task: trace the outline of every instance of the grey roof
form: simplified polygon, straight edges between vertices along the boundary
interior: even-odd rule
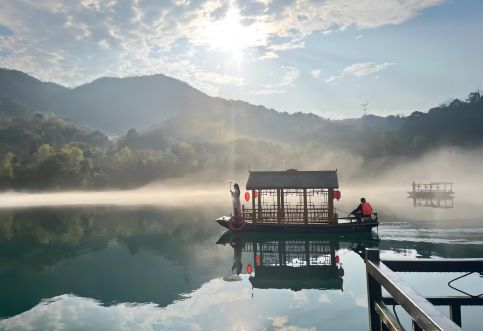
[[[306,171],[289,170],[285,171],[252,171],[250,172],[246,187],[247,190],[256,189],[296,189],[333,188],[338,188],[338,179],[336,171]]]

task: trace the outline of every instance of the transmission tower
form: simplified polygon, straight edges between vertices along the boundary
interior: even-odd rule
[[[363,104],[361,104],[363,112],[363,116],[367,116],[367,110],[369,103],[368,101],[367,103]]]

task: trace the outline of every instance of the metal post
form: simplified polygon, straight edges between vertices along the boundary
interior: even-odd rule
[[[423,331],[423,330],[413,319],[412,323],[413,331]]]
[[[457,325],[462,326],[461,317],[461,306],[459,305],[451,305],[449,306],[450,316],[451,320],[457,324]]]
[[[379,250],[375,249],[366,249],[365,252],[366,272],[367,286],[367,294],[368,300],[369,314],[370,330],[374,331],[379,329],[381,324],[380,318],[376,311],[375,306],[375,301],[382,299],[382,291],[381,284],[368,273],[367,264],[369,261],[378,264],[380,261]]]

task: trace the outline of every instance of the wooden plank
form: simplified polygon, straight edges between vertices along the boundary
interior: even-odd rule
[[[280,205],[280,189],[278,189],[276,190],[277,194],[277,207],[276,205],[277,213],[277,222],[279,223],[281,222]]]
[[[282,189],[280,189],[280,200],[281,204],[280,209],[280,218],[283,219],[285,218],[284,207],[284,190]]]
[[[334,195],[334,189],[330,188],[328,190],[328,214],[329,222],[334,223],[336,223],[337,220],[334,217],[334,203],[333,199]]]
[[[261,222],[263,222],[262,207],[262,190],[258,190],[258,220]]]
[[[252,222],[255,223],[256,223],[256,211],[255,194],[255,190],[252,190]]]

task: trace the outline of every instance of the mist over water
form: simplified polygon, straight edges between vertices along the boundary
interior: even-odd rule
[[[341,170],[338,163],[331,163],[324,159],[324,165],[298,166],[298,170],[334,169],[338,168],[339,182],[342,199],[334,205],[339,211],[339,216],[343,216],[354,208],[361,197],[366,197],[380,214],[382,222],[403,221],[418,219],[445,221],[467,219],[480,219],[483,214],[483,150],[469,151],[447,148],[426,155],[418,159],[399,163],[386,171],[375,175],[367,174],[362,169],[357,176],[351,175],[359,164],[353,164],[354,169],[347,173]],[[163,182],[154,182],[138,189],[118,191],[76,191],[39,193],[17,192],[0,193],[0,208],[35,207],[46,206],[105,205],[130,206],[143,205],[183,207],[196,206],[218,206],[226,208],[226,213],[230,212],[229,180],[237,180],[243,190],[249,171],[244,171],[225,178],[212,179],[208,181],[198,180],[199,174]],[[427,208],[414,208],[407,194],[413,181],[426,183],[434,181],[449,181],[454,183],[454,208],[449,209]],[[252,170],[282,170],[284,169],[254,169]],[[346,168],[351,164],[343,163]]]

